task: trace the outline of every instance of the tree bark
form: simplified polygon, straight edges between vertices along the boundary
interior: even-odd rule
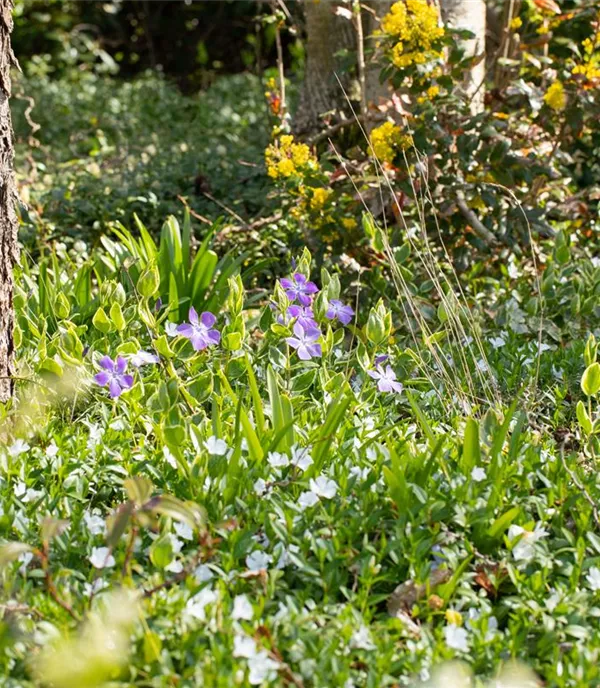
[[[444,23],[456,29],[468,30],[474,34],[474,38],[462,42],[466,55],[471,57],[480,56],[479,60],[465,75],[463,86],[464,92],[470,100],[471,112],[475,115],[483,110],[485,91],[484,85],[485,77],[486,11],[486,0],[441,0],[441,12]]]
[[[356,51],[356,35],[352,22],[343,16],[337,16],[335,12],[338,3],[334,0],[304,0],[304,13],[306,33],[306,61],[305,76],[301,91],[298,110],[294,119],[294,130],[300,134],[313,134],[323,126],[323,114],[331,112],[343,118],[342,112],[349,110],[344,90],[348,92],[350,81],[347,71],[343,66],[338,53],[345,50]]]
[[[13,305],[13,267],[18,257],[17,228],[17,218],[15,209],[16,193],[13,166],[14,153],[13,134],[9,102],[11,91],[10,69],[16,62],[10,43],[10,37],[13,26],[12,13],[14,0],[0,0],[0,402],[6,402],[13,394],[13,358],[14,354],[13,335],[14,318]]]

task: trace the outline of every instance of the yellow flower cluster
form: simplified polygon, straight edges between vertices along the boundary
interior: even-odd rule
[[[523,23],[521,18],[517,16],[512,19],[510,23],[510,29],[513,31],[517,31],[522,27]]]
[[[560,81],[556,81],[548,88],[544,96],[544,101],[553,111],[559,112],[565,109],[566,105],[566,97],[563,85]]]
[[[305,144],[299,143],[295,143],[293,135],[283,135],[275,143],[268,146],[265,153],[265,158],[268,174],[272,179],[284,178],[288,178],[294,175],[300,175],[312,169],[317,169],[317,162],[315,157],[311,153],[309,147]]]
[[[331,189],[317,188],[312,191],[312,196],[309,202],[310,209],[313,211],[321,211],[326,204],[332,192]]]
[[[415,64],[422,64],[440,55],[439,51],[433,49],[433,44],[444,35],[444,29],[439,24],[438,10],[424,0],[402,0],[393,4],[389,12],[382,20],[381,25],[383,32],[397,40],[391,51],[391,59],[394,65],[400,69]]]
[[[411,145],[412,141],[410,136],[403,134],[401,128],[391,122],[386,122],[372,130],[370,136],[370,140],[374,155],[381,162],[392,163],[398,152],[407,148]]]

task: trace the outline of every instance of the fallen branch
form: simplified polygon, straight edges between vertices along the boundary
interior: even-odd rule
[[[456,202],[459,209],[464,218],[466,219],[474,233],[480,238],[488,244],[493,245],[497,243],[497,240],[494,234],[489,230],[483,224],[467,203],[463,192],[459,190],[456,193]]]

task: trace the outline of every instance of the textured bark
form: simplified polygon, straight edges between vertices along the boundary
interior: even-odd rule
[[[337,55],[342,50],[356,50],[356,36],[352,22],[345,18],[335,14],[335,7],[340,3],[335,0],[303,0],[306,35],[306,65],[305,76],[301,91],[298,110],[294,119],[294,128],[298,134],[311,134],[316,132],[322,127],[324,114],[331,112],[337,113],[348,112],[348,108],[344,90],[348,91],[350,80]],[[336,76],[340,79],[341,87]]]
[[[10,35],[13,27],[12,14],[13,4],[12,0],[0,0],[0,402],[8,401],[13,391],[13,328],[14,323],[13,304],[13,267],[18,255],[17,232],[17,219],[15,209],[16,194],[13,167],[14,154],[12,125],[9,104],[11,90],[10,69],[16,62],[10,44]]]
[[[474,38],[463,42],[467,56],[480,56],[480,61],[471,68],[465,76],[463,87],[466,94],[471,101],[471,110],[474,114],[483,111],[485,91],[484,87],[485,73],[486,17],[486,0],[441,0],[441,10],[444,23],[456,29],[468,30],[474,34]]]

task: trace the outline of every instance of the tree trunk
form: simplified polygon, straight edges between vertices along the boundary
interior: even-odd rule
[[[348,6],[331,0],[305,0],[303,4],[306,30],[306,61],[305,76],[301,91],[298,110],[294,119],[294,130],[300,134],[309,134],[317,132],[322,128],[324,114],[331,112],[335,114],[349,110],[344,90],[347,94],[351,83],[348,74],[348,66],[344,67],[338,53],[345,50],[354,52],[356,48],[356,37],[352,22],[346,18],[335,14],[337,4]]]
[[[473,114],[483,111],[485,91],[484,85],[485,77],[486,12],[486,0],[441,0],[441,12],[444,23],[456,29],[468,30],[474,34],[474,38],[462,42],[466,56],[479,56],[479,60],[465,75],[463,86],[464,92],[470,100],[471,110]]]
[[[0,402],[8,401],[13,392],[13,327],[14,323],[13,304],[13,266],[18,257],[17,230],[17,219],[15,209],[16,194],[13,167],[14,150],[12,125],[9,104],[11,90],[10,69],[16,62],[10,44],[10,36],[13,26],[12,14],[13,0],[0,0]]]

